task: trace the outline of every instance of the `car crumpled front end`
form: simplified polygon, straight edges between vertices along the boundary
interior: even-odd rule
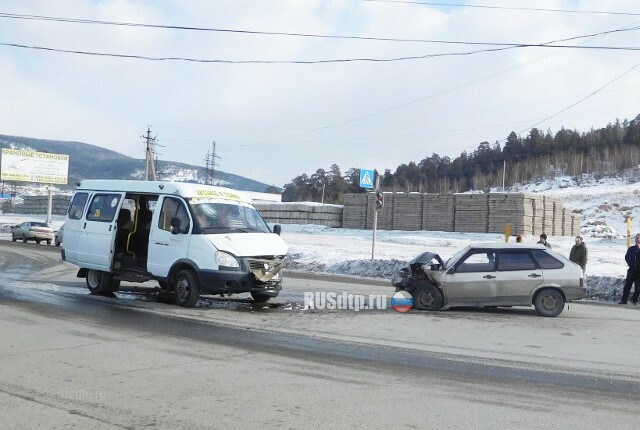
[[[393,286],[396,287],[396,291],[404,290],[411,291],[416,284],[417,279],[427,279],[431,281],[436,281],[432,275],[435,272],[439,272],[443,266],[443,261],[439,255],[431,252],[425,252],[408,262],[406,266],[393,276],[391,280]]]

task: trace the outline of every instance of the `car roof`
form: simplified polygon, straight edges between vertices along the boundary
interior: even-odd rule
[[[489,242],[485,243],[470,244],[469,249],[544,249],[548,249],[542,244],[534,244],[516,243],[494,242]]]

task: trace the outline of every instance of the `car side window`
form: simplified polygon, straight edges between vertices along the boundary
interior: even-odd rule
[[[486,272],[495,271],[495,252],[490,250],[488,251],[480,251],[474,252],[469,255],[458,265],[457,264],[456,272],[461,273]]]
[[[544,250],[534,250],[533,253],[535,259],[539,265],[543,269],[559,269],[564,267],[564,264],[548,253]]]
[[[113,221],[121,196],[117,194],[96,194],[93,198],[86,216],[87,221],[109,222]]]
[[[171,227],[170,225],[172,217],[177,217],[181,221],[179,232],[182,233],[188,233],[190,226],[190,221],[189,216],[185,207],[181,200],[174,198],[166,197],[163,202],[158,221],[158,227],[163,230],[170,231]]]
[[[502,251],[499,256],[498,267],[498,271],[511,271],[532,270],[536,270],[538,267],[529,252],[522,252]]]
[[[69,218],[78,220],[82,218],[85,206],[88,199],[88,193],[77,193],[73,198],[69,207],[68,214]]]

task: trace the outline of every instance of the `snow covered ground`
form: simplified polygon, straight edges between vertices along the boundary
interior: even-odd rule
[[[541,194],[560,198],[565,206],[572,209],[582,217],[582,231],[584,236],[607,237],[616,238],[626,236],[626,216],[630,215],[633,219],[633,233],[640,231],[640,182],[618,177],[595,178],[585,175],[578,181],[570,177],[558,177],[552,180],[546,180],[535,183],[514,186],[510,191]],[[629,173],[626,178],[636,176]]]

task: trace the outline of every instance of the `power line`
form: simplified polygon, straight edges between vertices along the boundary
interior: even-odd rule
[[[617,81],[625,76],[636,68],[640,67],[640,63],[638,63],[633,66],[624,72],[608,82],[594,91],[590,93],[576,102],[557,112],[536,123],[535,124],[520,131],[518,134],[521,134],[532,129],[545,122],[563,113],[588,99],[595,95],[613,83]]]
[[[433,58],[455,56],[468,56],[479,53],[504,51],[509,49],[528,48],[555,48],[597,50],[628,51],[640,51],[640,47],[600,46],[531,44],[514,44],[498,48],[492,48],[462,52],[453,52],[386,58],[367,57],[317,60],[240,60],[218,59],[207,59],[187,57],[160,57],[151,56],[90,51],[63,49],[40,46],[0,42],[0,46],[4,46],[25,49],[93,56],[133,59],[152,61],[178,61],[200,63],[245,64],[298,64],[302,65],[361,62],[376,62],[380,63],[428,59]]]
[[[520,46],[536,46],[536,44],[518,43],[481,42],[473,41],[459,41],[435,39],[415,39],[363,36],[341,35],[332,35],[308,33],[259,31],[240,29],[229,29],[185,26],[153,24],[96,20],[73,18],[67,18],[36,15],[29,15],[15,14],[0,12],[0,18],[31,20],[87,24],[120,26],[165,29],[243,34],[256,35],[279,36],[331,39],[339,39],[373,41],[417,43],[493,46],[505,46],[509,47]],[[593,37],[598,35],[637,30],[638,28],[630,29],[618,29],[592,34],[557,40],[556,42],[573,40],[581,38]]]
[[[431,6],[459,7],[464,8],[486,9],[501,10],[511,10],[531,12],[553,12],[560,13],[583,14],[597,14],[606,15],[629,16],[640,16],[640,13],[608,11],[582,10],[566,9],[546,8],[524,7],[517,7],[497,6],[473,4],[447,3],[422,1],[399,0],[362,0],[366,2],[388,3],[405,4],[411,4]]]
[[[364,120],[408,106],[446,94],[507,73],[511,71],[557,54],[562,51],[556,51],[556,52],[537,58],[526,63],[504,69],[494,73],[486,75],[468,82],[452,87],[406,102],[367,114],[352,118],[328,125],[315,128],[286,137],[283,139],[294,139],[299,137],[333,128],[343,126],[358,121]],[[640,21],[637,21],[617,29],[618,30],[633,29]],[[603,35],[597,35],[590,40],[601,37]],[[582,36],[577,36],[574,38],[579,38]],[[605,34],[608,32],[601,32]]]

